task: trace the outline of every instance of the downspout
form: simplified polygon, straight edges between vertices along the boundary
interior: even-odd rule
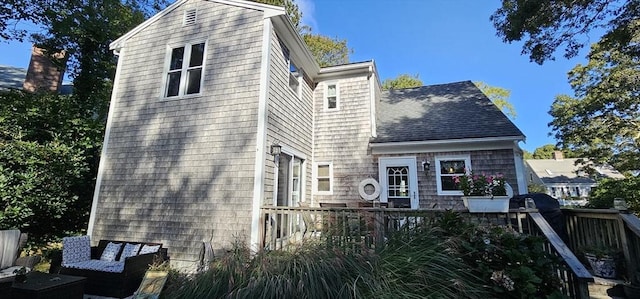
[[[377,79],[375,71],[374,73],[373,65],[369,65],[369,75],[370,101],[370,115],[371,137],[377,137],[376,124],[376,85]]]
[[[258,123],[256,141],[256,154],[254,166],[254,179],[250,243],[250,248],[256,251],[260,248],[260,208],[264,201],[264,194],[266,150],[267,129],[268,119],[268,96],[270,81],[269,75],[270,71],[271,36],[272,28],[272,24],[271,19],[267,17],[263,21],[263,30],[262,51],[260,74],[260,78],[258,116]]]
[[[516,175],[518,188],[518,194],[528,194],[528,187],[527,183],[523,157],[522,155],[522,151],[518,145],[518,141],[514,141],[514,150],[513,148],[514,162]]]
[[[125,48],[113,50],[115,55],[119,56],[117,63],[112,92],[105,133],[103,144],[101,152],[98,170],[89,220],[87,231],[87,234],[91,236],[95,225],[97,209],[102,180],[103,180],[104,168],[107,162],[107,157],[108,143],[109,139],[117,102],[117,97],[120,80],[120,75],[124,58]]]

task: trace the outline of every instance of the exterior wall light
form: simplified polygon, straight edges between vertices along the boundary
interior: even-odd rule
[[[425,176],[427,176],[429,172],[430,168],[430,164],[432,164],[428,161],[424,160],[420,163],[422,163],[423,173],[424,171]]]
[[[281,153],[281,148],[283,147],[277,143],[275,143],[271,145],[270,150],[271,155],[275,156],[274,157],[274,163],[277,164],[279,163],[279,157]]]

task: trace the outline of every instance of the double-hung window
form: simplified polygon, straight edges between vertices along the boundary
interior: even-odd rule
[[[436,163],[437,189],[438,195],[463,195],[458,184],[455,183],[455,177],[464,175],[470,172],[471,168],[470,155],[457,155],[455,156],[448,156],[436,157],[435,161]]]
[[[339,94],[338,85],[335,83],[331,83],[326,85],[326,91],[325,106],[325,110],[337,110],[338,108]]]
[[[314,164],[314,174],[315,178],[314,185],[314,190],[316,194],[323,194],[328,195],[332,194],[333,188],[333,171],[331,162],[318,162]]]
[[[186,95],[199,94],[201,90],[205,51],[205,42],[194,44],[187,44],[183,46],[172,48],[170,51],[170,58],[166,78],[166,82],[164,90],[164,97],[177,97]]]

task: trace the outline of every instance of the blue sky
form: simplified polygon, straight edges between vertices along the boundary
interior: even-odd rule
[[[540,66],[529,61],[528,57],[520,54],[521,44],[505,44],[496,35],[489,17],[500,5],[500,0],[296,0],[303,13],[303,23],[311,26],[314,32],[347,40],[354,52],[351,56],[351,61],[375,60],[381,79],[392,78],[402,74],[417,74],[426,85],[468,80],[481,81],[494,86],[502,87],[511,91],[511,101],[518,114],[514,121],[527,137],[522,147],[529,151],[548,143],[555,143],[554,139],[548,136],[550,130],[546,124],[552,120],[547,113],[556,94],[572,94],[565,74],[578,63],[584,62],[585,51],[576,58],[568,60],[559,55],[556,60]],[[0,64],[27,68],[29,61],[30,43],[4,42],[0,44]],[[464,125],[464,119],[452,119],[452,125]]]

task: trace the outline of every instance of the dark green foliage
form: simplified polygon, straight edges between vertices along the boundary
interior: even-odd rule
[[[86,227],[92,196],[103,127],[102,123],[86,116],[82,105],[75,97],[46,94],[31,94],[15,91],[0,94],[0,185],[0,229],[15,227],[30,234],[30,242],[40,245],[64,235],[69,232],[77,232]]]
[[[568,0],[502,0],[502,5],[490,18],[496,28],[498,36],[502,37],[505,42],[524,41],[522,53],[529,55],[531,61],[541,64],[545,61],[554,59],[553,54],[558,48],[564,46],[565,51],[564,56],[568,58],[576,56],[581,48],[590,42],[588,33],[597,28],[603,28],[606,32],[605,38],[620,44],[627,44],[633,31],[630,27],[640,15],[640,11],[637,1],[633,0],[616,1],[606,0],[584,0],[580,1]],[[627,50],[637,53],[637,48],[630,46]]]
[[[587,159],[596,164],[610,164],[620,171],[640,169],[640,137],[637,133],[640,127],[640,103],[638,78],[640,50],[640,37],[639,33],[640,2],[633,0],[593,0],[575,1],[503,0],[502,5],[491,17],[498,34],[506,42],[524,40],[523,54],[528,54],[531,60],[540,64],[552,58],[555,50],[564,45],[566,58],[576,56],[579,49],[590,43],[589,33],[596,29],[605,30],[604,36],[593,44],[588,57],[588,65],[579,65],[569,72],[569,82],[574,90],[575,96],[563,95],[557,96],[549,112],[554,118],[550,125],[561,147],[573,151],[578,157]]]
[[[557,260],[545,253],[540,238],[520,234],[505,228],[472,224],[453,212],[445,212],[439,218],[418,224],[414,222],[400,231],[390,235],[384,247],[378,251],[346,252],[336,247],[327,246],[326,239],[320,243],[307,243],[290,251],[264,251],[251,255],[249,250],[241,244],[236,244],[229,253],[212,264],[210,270],[199,273],[190,278],[184,275],[173,275],[168,282],[167,288],[163,293],[163,298],[543,298],[549,296],[562,297],[559,292],[559,280],[554,270],[558,267]]]
[[[592,189],[588,203],[588,207],[595,208],[609,208],[613,207],[613,200],[616,198],[620,198],[625,200],[629,209],[633,211],[637,214],[640,213],[640,177],[635,177],[631,176],[623,179],[603,179],[598,182],[598,186]]]
[[[557,96],[549,112],[554,118],[550,125],[554,132],[556,139],[561,141],[563,147],[572,149],[577,154],[597,164],[609,164],[620,171],[635,170],[640,169],[640,108],[640,87],[638,80],[640,73],[640,63],[637,58],[616,50],[611,50],[603,42],[592,45],[587,65],[578,65],[569,72],[569,81],[575,93],[575,97],[564,95]],[[640,34],[633,42],[640,42]]]
[[[453,248],[461,257],[467,267],[467,271],[480,278],[486,285],[490,294],[488,298],[544,298],[548,296],[559,296],[560,281],[555,271],[559,266],[558,259],[550,255],[543,250],[543,238],[519,233],[508,227],[485,225],[472,225],[464,222],[459,214],[448,212],[437,225],[443,229],[442,237],[456,239],[458,246]]]

